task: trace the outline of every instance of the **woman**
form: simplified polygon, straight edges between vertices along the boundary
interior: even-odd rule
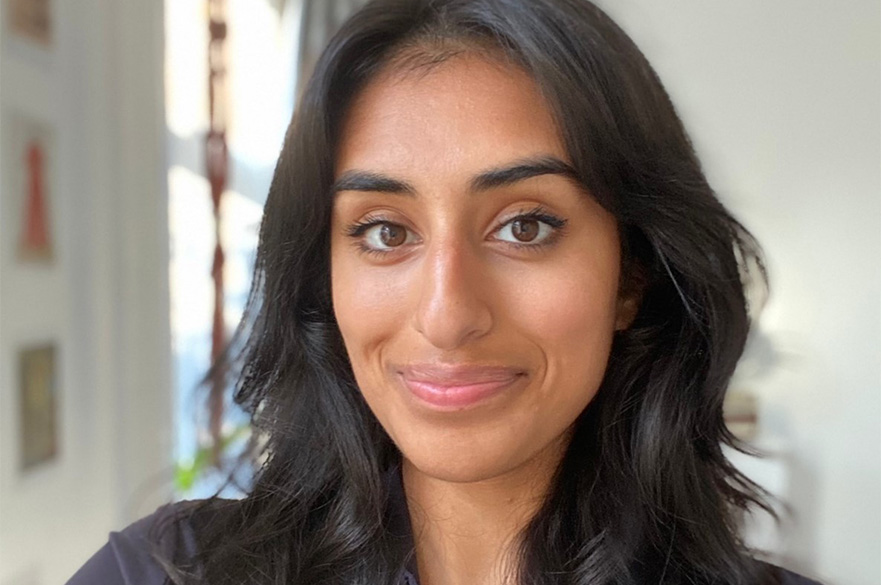
[[[237,339],[242,340],[236,400],[251,412],[255,428],[266,437],[266,458],[245,500],[212,500],[169,507],[116,536],[71,583],[459,584],[808,583],[803,579],[754,561],[737,536],[737,517],[751,505],[761,505],[759,490],[726,461],[720,447],[736,443],[722,421],[723,395],[746,340],[749,323],[743,282],[763,275],[757,244],[715,198],[664,88],[634,43],[601,11],[584,0],[380,0],[367,5],[344,26],[320,59],[291,124],[266,205],[251,300]]]

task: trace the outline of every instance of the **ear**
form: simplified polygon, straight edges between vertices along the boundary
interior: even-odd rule
[[[616,307],[615,331],[622,331],[627,329],[631,326],[637,315],[642,302],[647,280],[643,267],[633,262],[622,275]]]
[[[633,296],[625,297],[619,296],[617,306],[615,326],[615,331],[622,331],[628,329],[634,321],[639,309],[641,298],[637,298]]]

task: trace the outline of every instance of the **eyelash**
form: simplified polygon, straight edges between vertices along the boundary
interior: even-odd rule
[[[552,233],[541,242],[537,244],[505,242],[517,249],[535,251],[545,248],[556,243],[568,221],[551,213],[543,206],[539,205],[530,210],[521,212],[497,225],[492,233],[497,233],[506,226],[518,220],[539,221],[551,227]],[[359,251],[369,255],[384,256],[394,252],[394,250],[383,250],[370,247],[365,244],[362,238],[366,231],[375,226],[386,224],[404,227],[380,215],[375,216],[368,216],[363,220],[350,225],[345,231],[346,235],[357,240],[354,244]]]

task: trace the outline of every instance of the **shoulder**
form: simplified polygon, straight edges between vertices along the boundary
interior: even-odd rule
[[[782,578],[781,585],[822,585],[818,582],[807,578],[788,571],[782,571]]]
[[[818,582],[779,567],[772,566],[772,568],[776,573],[780,585],[822,585]]]
[[[165,505],[152,514],[135,522],[121,531],[110,533],[107,543],[68,581],[67,585],[161,585],[167,582],[167,572],[163,567],[172,559],[192,558],[196,552],[195,534],[189,519],[191,512],[200,508],[201,501],[188,501]]]

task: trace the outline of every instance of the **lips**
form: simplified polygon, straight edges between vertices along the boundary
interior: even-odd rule
[[[396,369],[404,384],[415,397],[428,406],[443,410],[457,410],[478,404],[502,392],[526,374],[522,370],[510,367],[460,364],[456,365],[414,364]]]

